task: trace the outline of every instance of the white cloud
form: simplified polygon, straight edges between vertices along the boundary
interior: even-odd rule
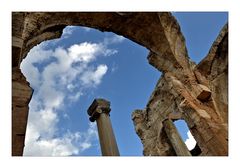
[[[189,150],[191,150],[195,147],[196,143],[196,142],[190,131],[187,132],[188,137],[185,142],[186,145]]]
[[[46,82],[43,82],[43,83],[40,87],[37,93],[36,98],[37,98],[42,101],[42,106],[43,104],[44,109],[51,109],[55,108],[55,109],[59,108],[61,104],[64,100],[64,96],[65,97],[63,92],[59,90],[56,89],[54,85],[51,85],[52,82],[49,81],[49,84],[47,80]]]
[[[89,70],[84,72],[80,79],[81,79],[81,80],[86,87],[99,85],[101,83],[102,77],[106,74],[108,67],[105,65],[99,65],[96,70],[93,70],[89,69]]]
[[[63,29],[62,37],[60,38],[68,38],[72,35],[74,31],[77,27],[78,26],[68,26]]]
[[[105,38],[103,43],[106,45],[115,44],[123,42],[126,38],[122,36],[114,34],[113,36],[109,37],[107,37]]]
[[[85,139],[90,139],[92,137],[97,137],[98,136],[96,123],[91,122],[90,124],[89,122],[89,127],[87,131],[87,137],[86,135],[87,138]]]
[[[90,124],[88,129],[84,132],[73,132],[67,131],[59,134],[58,124],[60,116],[69,119],[67,113],[62,112],[59,110],[65,108],[64,102],[68,100],[72,103],[76,101],[82,96],[84,91],[89,88],[98,86],[101,82],[108,69],[107,65],[102,64],[95,66],[91,65],[92,62],[103,56],[109,56],[117,53],[117,50],[110,49],[103,43],[85,43],[75,44],[66,49],[59,47],[54,50],[52,49],[45,49],[46,45],[42,44],[37,46],[32,49],[24,60],[21,65],[21,70],[26,77],[30,84],[35,90],[31,101],[29,105],[30,108],[28,124],[25,144],[24,155],[49,156],[57,156],[76,155],[93,146],[93,142],[97,137],[96,124]],[[65,30],[65,35],[70,35],[74,29],[70,28]],[[42,69],[40,70],[38,66],[34,65],[36,63],[41,64]],[[52,44],[49,40],[47,43]]]
[[[79,133],[67,133],[62,137],[58,138],[38,139],[32,139],[32,141],[27,141],[28,146],[25,147],[24,151],[24,155],[27,156],[31,156],[35,155],[40,156],[62,156],[75,155],[79,153],[79,149],[78,148],[75,144],[75,142],[79,140]],[[33,135],[37,133],[32,133]],[[30,129],[29,129],[27,130],[32,130]]]
[[[76,132],[74,133],[68,132],[63,136],[64,137],[43,139],[39,138],[39,134],[38,134],[33,130],[31,128],[31,126],[28,130],[29,133],[31,130],[32,139],[28,138],[26,142],[29,145],[25,147],[24,155],[27,156],[32,156],[37,154],[39,156],[61,156],[76,155],[92,147],[92,140],[97,139],[97,131],[96,124],[94,123],[90,123],[89,126],[88,130],[85,132]]]
[[[106,49],[104,53],[105,56],[110,56],[118,53],[118,51],[117,50],[107,49]]]
[[[103,46],[95,43],[90,43],[84,42],[84,43],[72,45],[68,50],[69,50],[69,55],[73,60],[87,63],[96,59],[96,55],[97,56],[104,50]]]
[[[25,76],[26,77],[28,82],[29,82],[31,87],[34,88],[39,87],[40,83],[39,84],[40,80],[39,77],[39,72],[37,68],[34,68],[33,63],[40,63],[47,60],[51,57],[53,53],[52,50],[43,50],[44,45],[43,43],[40,45],[38,45],[31,50],[28,55],[32,55],[24,59],[23,60],[20,66],[20,68],[22,72]]]
[[[78,92],[74,95],[70,95],[69,98],[69,100],[73,101],[71,102],[76,102],[79,98],[79,97],[83,95],[83,93],[82,92]]]

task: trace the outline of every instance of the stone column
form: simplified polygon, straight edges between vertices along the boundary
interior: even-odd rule
[[[96,120],[97,122],[98,131],[101,148],[102,154],[104,156],[119,156],[119,152],[114,134],[109,116],[110,110],[111,112],[110,106],[110,102],[103,99],[95,99],[88,109],[88,113],[90,117],[90,121],[93,122]]]
[[[180,136],[175,126],[171,120],[169,119],[168,119],[163,122],[164,129],[177,155],[178,156],[191,156],[191,154],[188,149],[187,147]]]

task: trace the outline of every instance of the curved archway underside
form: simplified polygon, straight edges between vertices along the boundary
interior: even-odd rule
[[[184,38],[177,20],[168,12],[131,12],[127,13],[111,12],[12,12],[12,14],[12,83],[13,94],[12,105],[13,109],[12,114],[12,155],[22,155],[23,151],[28,112],[28,104],[31,98],[32,91],[29,85],[19,69],[19,65],[30,49],[43,41],[60,37],[65,26],[72,25],[84,26],[93,28],[103,31],[109,31],[125,37],[149,49],[148,61],[153,66],[163,73],[156,86],[144,110],[137,110],[133,112],[132,117],[136,131],[142,142],[144,147],[143,155],[158,155],[163,156],[184,154],[180,151],[186,149],[172,137],[177,133],[173,127],[171,127],[172,121],[180,118],[185,120],[201,151],[201,155],[212,155],[217,156],[224,155],[228,155],[228,57],[228,25],[226,24],[213,44],[207,56],[197,65],[189,59]],[[176,146],[173,144],[180,144]]]

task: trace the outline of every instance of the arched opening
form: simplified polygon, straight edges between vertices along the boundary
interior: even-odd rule
[[[175,125],[182,139],[185,143],[188,149],[192,155],[193,156],[199,156],[201,154],[201,150],[198,145],[195,139],[191,133],[188,126],[187,127],[187,123],[183,120],[182,119],[174,121],[174,125]]]
[[[29,117],[26,136],[24,155],[62,156],[69,155],[100,155],[97,132],[95,124],[89,124],[88,117],[86,111],[92,100],[97,97],[103,97],[110,100],[112,109],[111,118],[121,155],[142,155],[142,146],[134,130],[130,117],[133,110],[140,107],[143,108],[147,102],[149,95],[154,88],[155,84],[159,77],[159,72],[153,68],[147,63],[146,58],[148,50],[125,38],[118,36],[113,33],[103,33],[97,30],[89,28],[77,26],[68,26],[63,30],[63,34],[61,38],[44,42],[33,48],[22,62],[21,69],[34,91],[29,107]],[[146,76],[143,80],[142,75]],[[128,139],[123,137],[129,137]]]

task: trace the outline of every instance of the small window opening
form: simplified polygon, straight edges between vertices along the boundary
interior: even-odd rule
[[[193,156],[197,156],[201,154],[201,150],[196,142],[196,141],[190,131],[188,127],[186,122],[183,120],[176,120],[178,121],[174,121],[174,125],[175,125],[182,139],[185,143],[190,152]]]

